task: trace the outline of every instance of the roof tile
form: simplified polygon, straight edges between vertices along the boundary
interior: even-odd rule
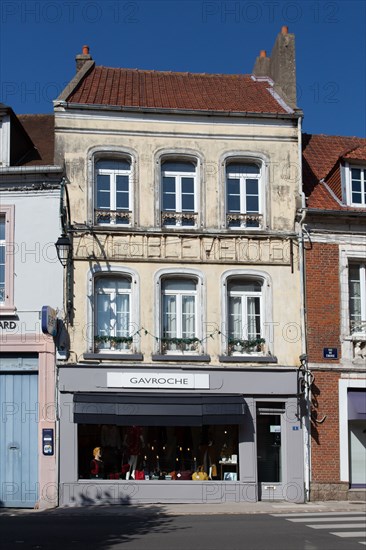
[[[342,159],[366,161],[366,138],[360,138],[356,137],[303,134],[302,138],[303,160],[303,173],[304,191],[308,199],[308,207],[317,209],[346,210],[352,211],[359,210],[363,211],[365,209],[357,209],[342,204],[341,188],[340,167]],[[322,184],[320,180],[324,180],[326,185]]]
[[[17,117],[31,139],[38,153],[38,158],[36,159],[32,157],[25,159],[22,165],[54,165],[54,115],[42,114],[28,114],[26,115],[17,115]]]
[[[289,113],[268,90],[271,86],[269,82],[255,80],[249,75],[198,74],[111,68],[96,66],[86,75],[75,90],[68,96],[67,101],[71,103],[143,108],[191,110],[215,111],[222,112],[282,113]]]

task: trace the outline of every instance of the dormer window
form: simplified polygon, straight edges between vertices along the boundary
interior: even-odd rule
[[[346,201],[348,205],[362,208],[366,207],[366,168],[357,166],[349,166],[347,176],[346,197]]]
[[[0,167],[8,167],[10,164],[10,116],[8,115],[1,116],[0,112]]]

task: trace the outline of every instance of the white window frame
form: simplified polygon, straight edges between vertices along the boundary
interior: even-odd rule
[[[349,262],[348,266],[350,271],[351,266],[358,266],[360,285],[360,291],[361,313],[361,318],[360,322],[362,327],[361,330],[352,330],[351,312],[349,312],[349,316],[350,332],[353,335],[366,336],[366,261],[356,261],[358,260]],[[350,282],[350,274],[348,277],[348,289]],[[351,299],[350,292],[349,294],[349,300]]]
[[[349,164],[346,164],[345,170],[346,178],[346,201],[347,205],[357,208],[366,208],[366,166]],[[354,203],[352,200],[352,194],[353,188],[352,181],[353,183],[352,176],[352,169],[359,169],[361,172],[361,203]]]
[[[229,286],[233,281],[242,282],[246,282],[251,280],[249,279],[244,279],[240,278],[238,279],[232,278],[227,281],[228,289],[227,295],[228,303],[228,313],[229,319],[232,314],[230,306],[230,298],[240,298],[240,307],[241,313],[240,313],[244,329],[243,334],[238,338],[245,340],[249,340],[248,330],[249,326],[248,321],[249,315],[248,306],[248,302],[249,298],[259,298],[260,333],[258,337],[260,339],[263,332],[262,321],[262,291],[237,291],[229,290]],[[257,281],[253,280],[253,282],[259,282],[262,287],[262,281]],[[230,321],[228,318],[228,325],[230,331]],[[243,324],[246,319],[247,323]],[[229,332],[229,337],[232,337]]]
[[[137,152],[133,148],[127,147],[120,147],[113,145],[104,145],[106,146],[91,147],[87,153],[87,176],[88,180],[87,193],[87,202],[88,222],[91,226],[106,228],[112,230],[116,229],[120,230],[134,226],[138,226],[139,222],[137,206],[139,203],[138,174],[139,165]],[[105,224],[97,223],[96,218],[96,180],[95,167],[98,160],[112,160],[110,161],[127,160],[130,164],[131,173],[129,191],[129,208],[130,224]],[[70,179],[74,177],[70,171]],[[73,165],[71,162],[71,169]]]
[[[221,286],[222,290],[221,299],[221,306],[223,323],[221,333],[221,347],[222,355],[243,356],[261,356],[265,355],[276,356],[276,344],[274,336],[274,330],[276,323],[273,323],[273,301],[272,290],[273,286],[271,276],[267,273],[262,271],[250,269],[244,270],[233,270],[225,271],[221,277]],[[233,281],[251,281],[261,283],[260,304],[260,323],[261,333],[260,338],[264,339],[265,343],[260,346],[260,349],[250,351],[246,350],[235,349],[231,352],[229,348],[229,297],[228,284]]]
[[[197,163],[195,159],[163,158],[161,162],[161,201],[162,223],[163,227],[182,227],[188,229],[197,227]],[[175,210],[167,210],[163,209],[163,202],[164,198],[163,187],[163,178],[166,177],[175,178],[175,198],[176,206]],[[193,190],[194,206],[193,210],[183,210],[182,205],[183,200],[182,183],[182,178],[193,178]],[[193,165],[196,169],[192,172],[175,170],[164,170],[164,162],[180,162]],[[183,225],[183,216],[175,216],[176,224],[163,223],[163,218],[165,215],[168,219],[170,212],[174,218],[174,214],[186,214],[194,216],[192,225]]]
[[[353,365],[355,360],[355,347],[357,343],[366,341],[366,331],[357,333],[355,332],[351,333],[350,314],[350,309],[349,304],[350,300],[349,293],[349,264],[366,264],[365,248],[360,239],[359,244],[345,244],[340,246],[340,285],[341,291],[340,295],[341,299],[341,346],[342,364],[349,365]]]
[[[133,172],[132,159],[129,157],[117,157],[102,156],[95,158],[94,179],[94,201],[95,205],[94,222],[98,226],[102,225],[122,227],[127,227],[131,226],[133,177]],[[109,208],[97,208],[98,180],[98,175],[104,175],[109,176],[109,184],[110,206]],[[128,209],[117,209],[117,176],[128,176]],[[131,168],[127,169],[98,168],[97,166],[100,161],[120,162],[121,161],[129,162]],[[115,215],[111,215],[111,220],[108,222],[98,222],[96,219],[96,211],[115,213]],[[116,222],[117,213],[120,213],[123,218],[126,214],[128,217],[128,223],[117,224]]]
[[[183,268],[178,271],[173,268],[159,270],[154,277],[156,291],[155,296],[155,302],[158,306],[155,313],[155,333],[159,335],[159,340],[156,344],[156,352],[168,355],[202,355],[204,351],[202,343],[202,332],[204,324],[204,313],[206,309],[205,298],[203,294],[204,279],[202,273],[198,270]],[[163,337],[163,281],[168,279],[174,279],[191,280],[195,281],[196,285],[195,296],[196,294],[195,305],[195,334],[194,338],[197,338],[197,343],[193,343],[188,350],[176,349],[164,349],[165,347],[161,341]],[[178,295],[184,296],[184,291]],[[178,290],[173,292],[177,294]]]
[[[107,353],[135,353],[139,347],[140,341],[137,332],[140,327],[140,304],[139,295],[140,283],[139,278],[136,272],[126,267],[114,267],[111,269],[106,266],[97,266],[88,272],[88,289],[87,320],[88,318],[87,336],[88,352],[93,353],[96,346],[95,336],[96,331],[97,305],[96,282],[102,278],[117,279],[129,279],[131,284],[129,293],[130,297],[129,311],[130,315],[129,321],[130,333],[133,339],[130,349],[120,349],[112,350],[102,349],[98,352]]]
[[[202,153],[194,149],[173,147],[174,148],[164,148],[156,151],[154,157],[155,170],[154,175],[156,184],[155,187],[155,223],[156,227],[175,231],[190,230],[194,230],[204,226],[205,222],[205,195],[202,191],[205,172],[204,157]],[[194,191],[194,225],[188,225],[177,224],[173,225],[164,223],[164,218],[169,216],[169,212],[177,220],[182,217],[181,212],[165,211],[163,209],[162,167],[164,162],[185,162],[193,164],[195,168]],[[187,175],[188,171],[181,174]]]
[[[231,158],[226,159],[225,168],[225,193],[226,215],[226,224],[228,229],[239,229],[254,230],[263,229],[263,203],[262,164],[257,161],[237,159],[231,157]],[[239,212],[232,212],[232,214],[236,214],[239,216],[240,226],[230,226],[228,219],[231,213],[228,208],[228,179],[239,179],[240,194],[239,197]],[[247,180],[254,179],[258,180],[258,213],[248,213],[246,206],[248,196],[247,189]],[[227,170],[230,164],[239,164],[244,166],[250,164],[255,164],[259,170],[259,174],[254,174],[245,171],[232,174],[228,174]],[[247,225],[246,215],[250,218],[251,215],[255,216],[256,214],[259,216],[258,227],[252,227]]]
[[[0,216],[4,219],[5,231],[5,238],[1,245],[4,247],[4,257],[5,261],[4,272],[4,300],[0,300],[0,315],[10,315],[15,313],[16,309],[14,303],[14,219],[15,205],[0,205]]]
[[[175,298],[176,310],[176,335],[174,338],[196,338],[197,318],[197,281],[195,280],[179,277],[175,277],[173,278],[164,278],[162,281],[162,330],[164,335],[164,325],[167,312],[164,307],[164,298],[170,296]],[[185,297],[188,298],[193,298],[194,306],[193,317],[194,315],[194,330],[192,336],[183,336],[183,302]],[[195,290],[186,290],[182,288],[172,290],[163,288],[168,279],[176,281],[185,281],[189,280],[193,282],[195,286]]]

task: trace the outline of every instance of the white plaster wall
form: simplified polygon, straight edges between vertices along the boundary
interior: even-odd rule
[[[15,208],[14,220],[14,302],[19,319],[18,325],[21,332],[41,332],[40,313],[43,305],[48,305],[54,308],[62,309],[63,299],[63,269],[58,260],[54,244],[60,234],[59,209],[60,191],[46,191],[3,193],[2,200],[3,204],[13,204]]]

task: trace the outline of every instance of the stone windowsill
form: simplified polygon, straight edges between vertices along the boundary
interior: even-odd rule
[[[117,361],[143,361],[143,354],[139,353],[120,353],[84,353],[83,356],[84,360]]]
[[[219,362],[230,363],[278,363],[277,357],[273,356],[252,356],[248,355],[244,356],[237,356],[219,355]]]
[[[183,362],[187,361],[192,362],[209,362],[212,358],[208,355],[178,355],[156,354],[152,354],[152,360],[155,361],[168,362],[166,361]]]

